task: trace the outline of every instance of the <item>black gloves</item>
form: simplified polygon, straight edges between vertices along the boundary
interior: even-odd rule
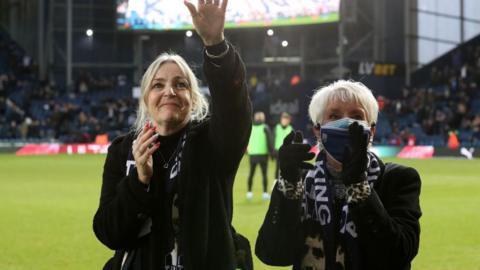
[[[344,151],[341,177],[344,184],[348,185],[361,182],[366,180],[367,174],[367,164],[368,162],[367,151],[369,136],[364,133],[364,128],[356,122],[354,122],[349,126],[350,140],[350,144],[346,146]]]
[[[310,145],[302,143],[303,141],[303,134],[299,131],[293,131],[285,137],[283,144],[279,149],[278,154],[278,158],[281,176],[286,180],[290,182],[295,183],[300,180],[301,174],[301,169],[312,169],[315,167],[311,164],[304,161],[314,158],[315,154],[309,152],[310,148]]]

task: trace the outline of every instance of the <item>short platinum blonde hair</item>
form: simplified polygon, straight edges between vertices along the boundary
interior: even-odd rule
[[[348,80],[338,80],[317,90],[313,96],[309,105],[309,116],[314,124],[323,124],[325,110],[330,103],[339,101],[344,102],[355,102],[365,109],[367,121],[370,125],[377,122],[379,108],[378,107],[378,103],[373,95],[371,90],[362,83]]]
[[[172,53],[161,53],[150,65],[144,74],[141,81],[141,95],[139,99],[139,103],[137,113],[137,117],[134,125],[134,129],[138,134],[147,122],[153,120],[149,114],[146,102],[148,95],[151,90],[151,83],[159,69],[164,63],[175,63],[180,69],[186,77],[190,86],[190,91],[192,102],[192,108],[189,116],[191,120],[201,121],[207,117],[209,110],[207,99],[201,93],[199,87],[199,81],[187,63],[180,55]]]

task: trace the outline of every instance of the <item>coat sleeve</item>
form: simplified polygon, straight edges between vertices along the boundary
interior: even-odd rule
[[[405,167],[398,165],[388,164],[382,180],[382,186],[378,192],[373,191],[369,198],[365,201],[351,208],[352,217],[357,227],[360,243],[368,255],[369,269],[404,269],[408,267],[418,251],[420,230],[419,218],[421,217],[421,211],[419,203],[421,184],[420,176],[415,169]]]
[[[255,246],[255,253],[260,260],[267,265],[278,266],[286,266],[294,264],[297,248],[297,244],[302,237],[300,222],[300,199],[288,199],[275,187],[272,192],[269,208],[266,215],[263,223],[259,231]]]
[[[94,217],[93,225],[94,231],[98,239],[104,244],[111,249],[128,249],[134,245],[141,227],[150,214],[149,202],[151,198],[144,185],[140,183],[135,169],[130,169],[130,174],[126,177],[126,155],[122,153],[122,149],[126,143],[124,137],[114,140],[109,148],[106,160],[104,166],[102,187],[99,207]]]
[[[245,77],[245,68],[244,64],[235,48],[229,42],[223,42],[212,47],[206,47],[209,52],[216,49],[228,47],[228,52],[222,58],[211,58],[204,52],[204,69],[212,100],[211,108],[212,112],[209,128],[209,137],[213,146],[213,152],[222,166],[226,166],[225,170],[235,169],[242,157],[248,142],[251,130],[251,105],[247,89]]]

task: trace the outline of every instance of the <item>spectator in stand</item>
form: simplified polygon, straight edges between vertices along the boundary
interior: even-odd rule
[[[478,140],[480,141],[480,114],[477,114],[473,119],[471,124],[473,132],[474,132],[474,137]]]
[[[452,129],[457,130],[462,128],[462,124],[464,118],[465,119],[467,115],[467,107],[465,103],[461,102],[456,105],[456,110],[449,124]]]

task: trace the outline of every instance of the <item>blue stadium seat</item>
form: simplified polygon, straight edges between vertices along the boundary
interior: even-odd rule
[[[475,114],[479,114],[480,112],[480,98],[477,98],[472,101],[470,105],[471,109],[471,113]]]

